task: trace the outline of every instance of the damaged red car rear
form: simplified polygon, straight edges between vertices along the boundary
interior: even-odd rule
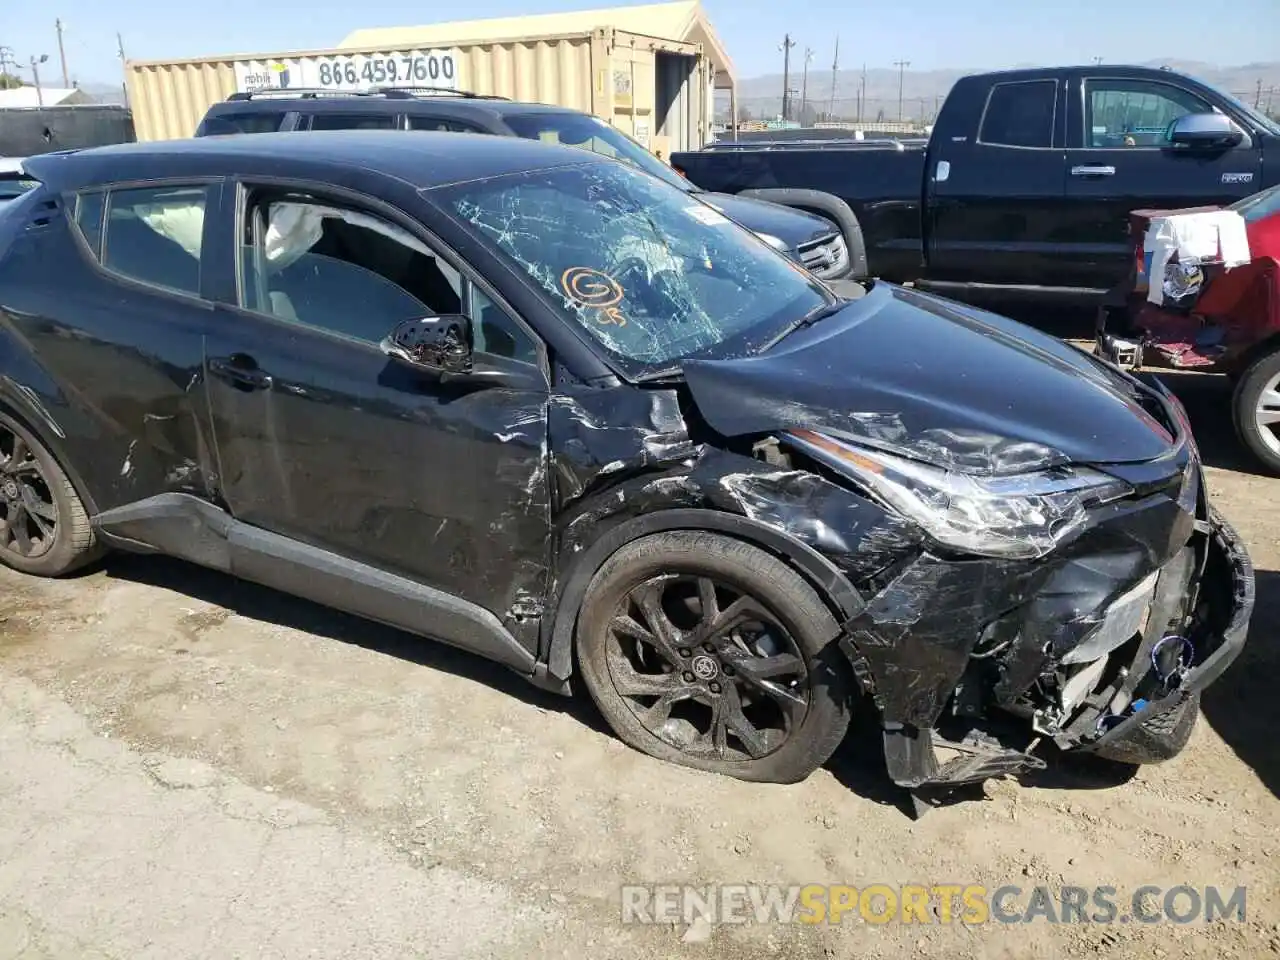
[[[60,575],[108,548],[165,552],[471,650],[562,693],[579,677],[619,737],[655,757],[750,780],[798,781],[827,760],[846,735],[881,740],[891,779],[919,792],[1042,766],[1045,743],[1138,764],[1177,754],[1197,719],[1199,695],[1241,651],[1253,605],[1254,578],[1244,546],[1209,504],[1196,447],[1180,404],[1163,388],[1008,319],[887,283],[826,285],[722,214],[641,170],[546,144],[445,134],[334,132],[217,138],[49,156],[31,164],[37,185],[0,226],[0,560],[29,574]],[[879,721],[847,729],[858,699],[872,701]]]

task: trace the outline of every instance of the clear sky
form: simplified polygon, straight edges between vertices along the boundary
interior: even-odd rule
[[[1211,4],[1200,0],[1074,0],[886,0],[877,4],[843,0],[702,0],[741,77],[781,71],[779,43],[788,30],[797,44],[793,56],[808,46],[815,50],[814,65],[830,68],[835,34],[840,32],[841,66],[889,66],[897,59],[909,60],[912,70],[944,68],[992,68],[1023,63],[1087,62],[1098,56],[1111,63],[1162,58],[1204,61],[1229,66],[1280,59],[1280,0],[1237,0]],[[54,19],[61,16],[66,29],[66,47],[71,75],[83,82],[114,82],[121,77],[115,35],[120,32],[130,58],[160,59],[235,53],[267,53],[334,46],[352,29],[603,7],[608,0],[378,0],[362,3],[319,0],[54,0],[22,5],[0,20],[0,45],[11,47],[20,63],[46,52],[50,59],[41,70],[41,83],[60,84]]]

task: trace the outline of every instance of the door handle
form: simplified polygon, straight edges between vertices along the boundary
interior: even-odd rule
[[[269,389],[273,384],[272,377],[259,369],[253,359],[242,354],[238,354],[231,357],[221,357],[211,358],[208,362],[209,369],[212,374],[237,385],[250,389]]]
[[[1091,165],[1081,165],[1072,167],[1070,171],[1072,176],[1082,177],[1111,176],[1115,175],[1117,169],[1113,166]]]

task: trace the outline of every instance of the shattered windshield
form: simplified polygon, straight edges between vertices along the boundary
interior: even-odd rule
[[[553,307],[617,357],[647,365],[672,366],[672,362],[760,332],[762,342],[775,327],[835,301],[825,286],[753,235],[702,202],[638,170],[609,160],[589,163],[492,178],[434,189],[431,195],[502,257],[536,281]]]

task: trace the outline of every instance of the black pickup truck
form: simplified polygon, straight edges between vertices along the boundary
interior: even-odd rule
[[[1160,68],[1104,66],[1010,70],[966,76],[952,87],[927,141],[832,141],[718,142],[701,151],[672,154],[672,165],[700,188],[785,203],[822,214],[843,226],[854,257],[864,245],[870,275],[937,288],[953,295],[1011,293],[1036,297],[1095,295],[1111,288],[1126,275],[1132,255],[1128,219],[1129,210],[1227,204],[1280,181],[1280,125],[1228,95],[1192,77]]]

